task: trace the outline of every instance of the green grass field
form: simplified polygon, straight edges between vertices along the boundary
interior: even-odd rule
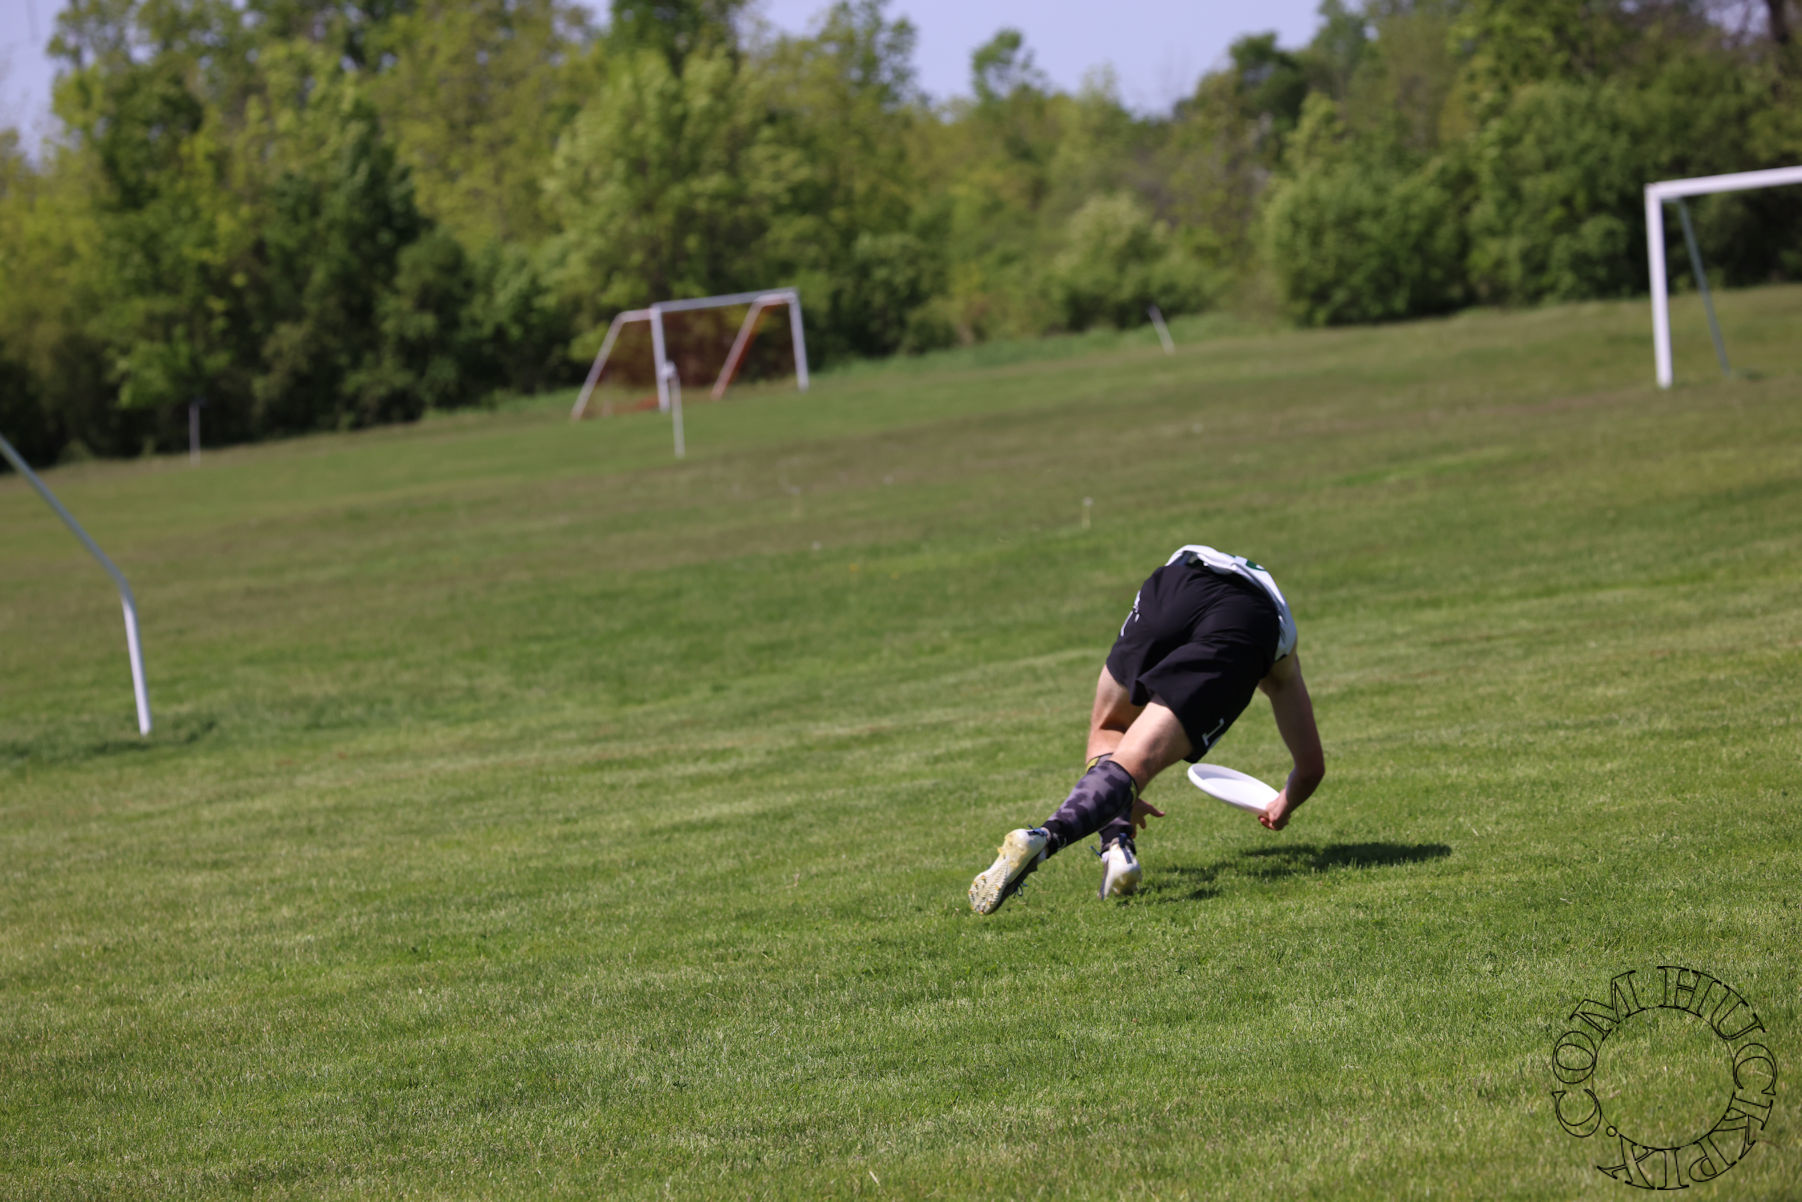
[[[773,386],[688,412],[689,459],[673,463],[667,422],[650,413],[570,425],[563,396],[508,411],[175,459],[61,468],[47,479],[130,576],[140,603],[157,732],[135,738],[119,608],[105,577],[18,478],[0,489],[0,1197],[392,1196],[1561,1198],[1615,1196],[1601,1136],[1579,1142],[1553,1121],[1551,1049],[1576,1005],[1631,968],[1652,1002],[1662,964],[1707,969],[1753,1003],[1781,1068],[1762,1143],[1699,1198],[1802,1197],[1792,1072],[1802,1061],[1802,288],[1723,296],[1730,351],[1757,374],[1720,381],[1694,300],[1677,304],[1679,388],[1656,390],[1643,301],[1320,333],[1219,333],[1163,357],[1144,339],[827,374],[805,398]],[[1007,828],[1041,821],[1079,773],[1092,679],[1142,575],[1190,540],[1248,553],[1269,566],[1290,595],[1330,763],[1325,787],[1279,836],[1168,776],[1149,795],[1171,814],[1141,840],[1147,888],[1128,903],[1097,901],[1098,861],[1072,848],[993,918],[972,916],[964,892]],[[1605,1044],[1593,1088],[1649,1142],[1699,1135],[1723,1109],[1727,1059],[1699,1020],[1650,1010]],[[1286,759],[1260,699],[1213,756],[1276,779]]]

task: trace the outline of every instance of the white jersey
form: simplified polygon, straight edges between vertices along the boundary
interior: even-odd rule
[[[1285,598],[1270,574],[1257,563],[1242,556],[1229,555],[1206,545],[1187,545],[1178,549],[1167,561],[1167,566],[1193,554],[1200,564],[1217,573],[1236,575],[1261,587],[1275,604],[1280,620],[1279,637],[1274,659],[1279,661],[1294,652],[1297,640],[1297,627]]]

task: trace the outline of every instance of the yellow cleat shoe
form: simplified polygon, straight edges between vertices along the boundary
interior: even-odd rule
[[[1026,829],[1012,830],[1005,836],[994,863],[973,880],[969,893],[971,906],[978,914],[991,914],[1018,890],[1023,882],[1046,858],[1050,835],[1042,828]]]

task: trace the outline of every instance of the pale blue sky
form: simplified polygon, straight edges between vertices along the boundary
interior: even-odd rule
[[[1139,110],[1165,109],[1190,92],[1201,74],[1219,65],[1229,44],[1243,34],[1276,30],[1282,45],[1293,47],[1308,41],[1317,25],[1318,0],[1262,0],[1254,4],[1209,0],[1105,0],[1101,3],[1079,3],[1074,0],[890,0],[890,17],[906,16],[918,30],[917,66],[922,87],[937,99],[969,93],[970,53],[1004,26],[1021,29],[1038,65],[1060,88],[1075,90],[1089,71],[1105,64],[1115,68],[1123,100]],[[762,12],[779,29],[805,32],[826,5],[818,0],[762,0]]]
[[[916,62],[922,87],[937,99],[968,92],[970,53],[1006,25],[1022,30],[1040,68],[1059,88],[1076,89],[1090,70],[1108,64],[1115,69],[1122,99],[1139,110],[1163,110],[1189,91],[1200,74],[1220,63],[1228,45],[1243,33],[1275,30],[1286,47],[1304,43],[1315,28],[1317,0],[1263,0],[1255,5],[1217,0],[1109,0],[1101,4],[1054,0],[891,0],[889,14],[908,17],[919,32]],[[43,52],[63,0],[0,0],[0,122],[38,131],[48,112],[52,67]],[[761,15],[780,31],[806,32],[826,5],[822,0],[760,0]]]

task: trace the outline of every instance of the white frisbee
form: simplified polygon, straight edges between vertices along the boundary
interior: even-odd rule
[[[1263,814],[1279,792],[1258,778],[1229,768],[1197,762],[1188,769],[1188,776],[1192,783],[1210,796],[1227,804],[1259,814]]]

